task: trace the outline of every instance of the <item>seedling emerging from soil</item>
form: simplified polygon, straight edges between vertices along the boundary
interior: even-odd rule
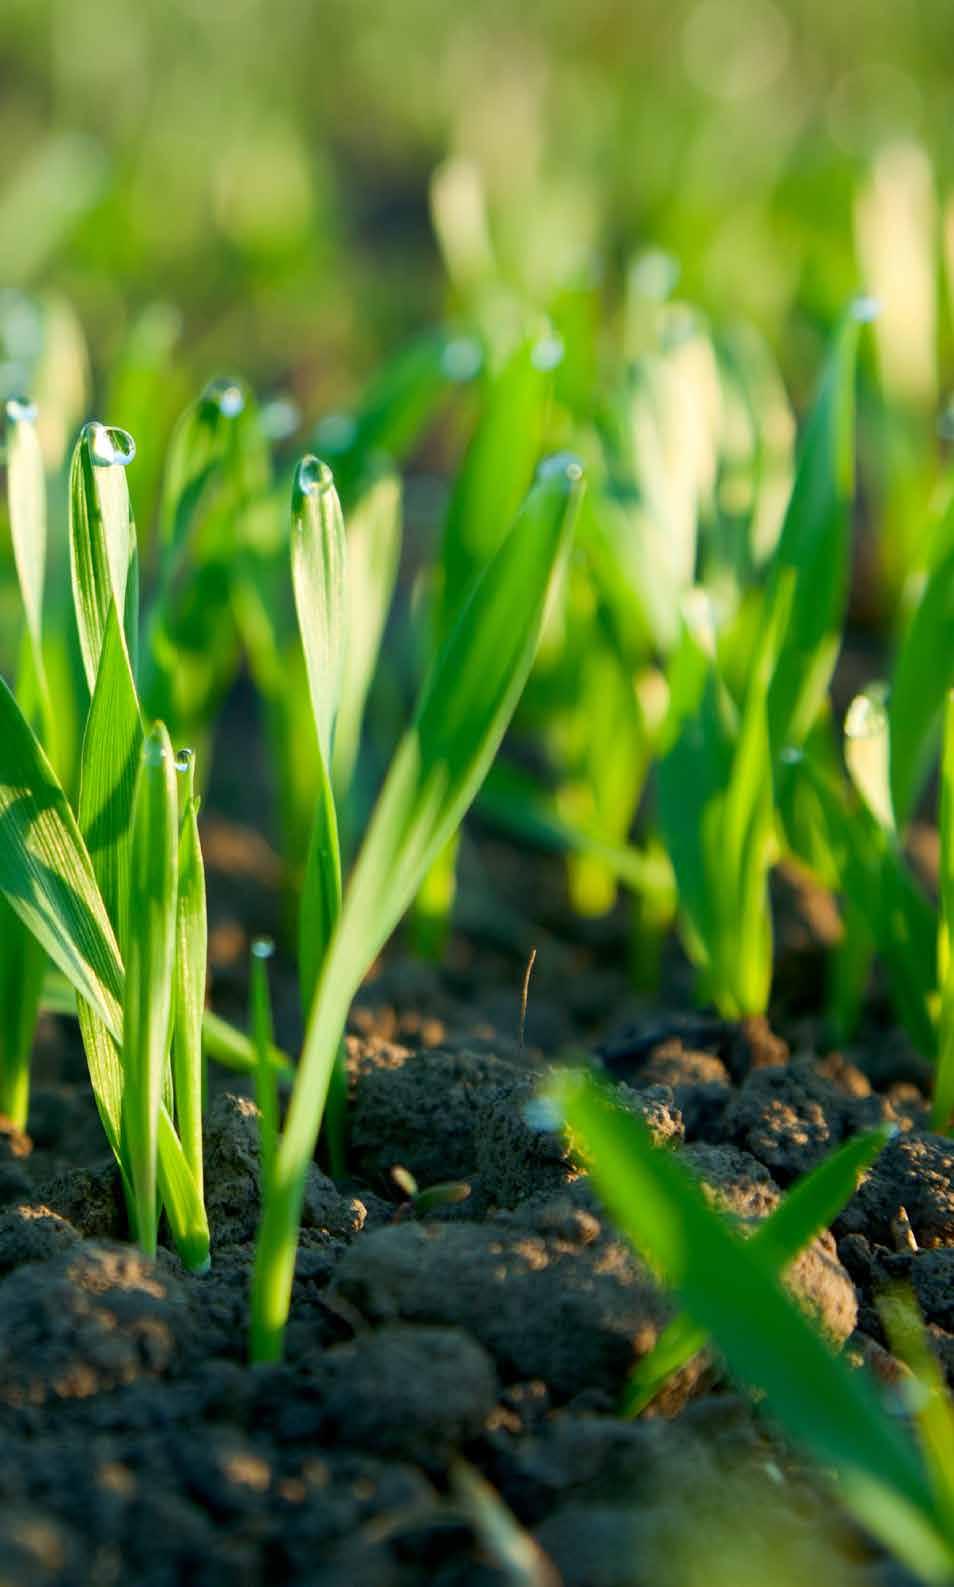
[[[184,791],[185,840],[180,839],[176,763],[165,727],[144,728],[132,665],[138,627],[137,545],[124,472],[135,451],[128,435],[94,424],[85,426],[73,454],[70,497],[70,552],[76,614],[84,666],[91,691],[76,815],[29,723],[6,686],[0,688],[0,885],[11,908],[73,986],[96,1104],[119,1166],[132,1225],[145,1251],[154,1253],[160,1200],[185,1264],[198,1270],[208,1264],[209,1238],[203,1203],[197,1099],[202,1093],[196,1033],[205,974],[201,861],[194,835],[191,782]],[[175,1005],[183,1014],[182,1038],[170,1062]],[[179,868],[186,870],[183,903],[179,914]],[[187,1146],[174,1124],[177,1108]]]
[[[290,1300],[299,1222],[308,1166],[314,1152],[350,1004],[364,974],[408,908],[428,868],[457,829],[484,778],[516,706],[534,658],[553,577],[567,553],[582,474],[576,461],[559,458],[547,464],[503,543],[477,581],[423,687],[414,722],[399,745],[345,892],[340,917],[324,957],[310,1012],[302,1054],[276,1158],[274,1178],[260,1228],[252,1295],[251,1351],[255,1360],[279,1357]]]

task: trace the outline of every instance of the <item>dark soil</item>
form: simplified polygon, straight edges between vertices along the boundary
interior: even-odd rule
[[[489,930],[486,891],[443,971],[394,955],[377,968],[357,1001],[351,1024],[351,1181],[335,1184],[315,1165],[307,1196],[285,1364],[252,1370],[244,1363],[247,1298],[258,1205],[256,1111],[237,1077],[214,1071],[207,1129],[207,1178],[215,1260],[207,1278],[189,1277],[169,1250],[153,1265],[128,1246],[117,1180],[104,1146],[75,1034],[66,1023],[43,1025],[29,1135],[0,1132],[0,1584],[4,1587],[164,1587],[184,1583],[205,1587],[496,1587],[666,1587],[758,1581],[899,1586],[907,1580],[836,1508],[829,1493],[704,1352],[635,1423],[616,1414],[627,1373],[654,1345],[673,1305],[614,1230],[534,1098],[546,1064],[589,1054],[620,1084],[620,1098],[699,1176],[712,1200],[749,1227],[768,1214],[791,1183],[855,1131],[889,1119],[900,1131],[835,1225],[792,1267],[787,1282],[832,1341],[885,1384],[901,1376],[885,1347],[874,1299],[898,1275],[912,1282],[945,1367],[954,1374],[954,1146],[928,1133],[917,1065],[894,1033],[873,1026],[851,1054],[826,1051],[816,1008],[826,902],[780,885],[780,998],[771,1023],[738,1027],[691,1011],[686,969],[674,951],[666,962],[662,1003],[642,1006],[629,989],[621,919],[572,928],[563,909],[559,865],[512,855],[485,841],[463,869],[495,875],[503,932]],[[210,826],[214,1002],[240,1019],[248,936],[280,918],[273,861],[239,830]],[[534,1542],[522,1574],[498,1552],[472,1483],[478,1472]],[[463,1182],[470,1193],[417,1216],[391,1173],[400,1166],[425,1187]],[[282,1036],[296,1041],[294,978],[278,956],[275,994]],[[522,952],[535,935],[539,948],[523,1040],[519,1040]],[[919,1249],[897,1248],[896,1217],[905,1206]],[[521,908],[532,897],[535,929]]]

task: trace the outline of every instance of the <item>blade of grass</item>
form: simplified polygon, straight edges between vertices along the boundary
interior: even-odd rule
[[[305,1175],[315,1147],[348,1008],[363,974],[407,909],[426,870],[461,821],[488,770],[521,693],[534,658],[554,572],[566,555],[581,478],[580,466],[564,459],[554,463],[532,492],[505,541],[476,586],[424,687],[413,725],[399,746],[376,808],[345,897],[341,918],[324,964],[309,1017],[301,1061],[276,1162],[275,1180],[259,1233],[252,1301],[251,1348],[254,1359],[272,1359],[280,1355],[290,1296]]]
[[[954,691],[948,691],[944,712],[944,730],[939,802],[940,847],[939,880],[938,980],[939,990],[937,1061],[932,1109],[932,1126],[937,1130],[950,1131],[954,1114]]]
[[[124,1000],[123,1054],[123,1132],[134,1196],[135,1228],[138,1241],[148,1256],[156,1255],[158,1196],[157,1164],[159,1121],[163,1082],[169,1054],[175,960],[178,857],[177,794],[173,751],[165,728],[160,724],[150,732],[143,746],[133,804],[130,880],[130,908],[135,908],[136,930],[130,936]]]
[[[767,1250],[735,1234],[726,1221],[707,1206],[701,1191],[671,1153],[655,1148],[642,1122],[621,1110],[591,1077],[577,1076],[565,1080],[557,1099],[572,1134],[584,1149],[596,1185],[614,1219],[637,1250],[674,1286],[691,1316],[711,1334],[736,1378],[764,1392],[771,1411],[790,1436],[838,1474],[840,1495],[866,1526],[929,1581],[947,1581],[954,1561],[954,1539],[947,1516],[940,1511],[918,1453],[902,1431],[883,1410],[868,1382],[838,1361],[780,1283]]]
[[[135,445],[126,433],[92,421],[84,427],[73,451],[70,471],[69,504],[70,565],[81,651],[90,695],[94,692],[110,609],[113,602],[121,616],[133,669],[137,658],[139,593],[137,541],[124,469],[135,455]]]
[[[202,1047],[202,1026],[206,986],[208,940],[205,877],[198,826],[199,801],[194,792],[195,758],[188,752],[179,752],[174,763],[180,779],[180,809],[176,919],[174,1040],[172,1053],[176,1117],[182,1147],[198,1196],[202,1198],[204,1186],[202,1119],[203,1112],[204,1070]]]
[[[766,1251],[776,1272],[780,1274],[818,1234],[829,1226],[854,1191],[862,1174],[873,1162],[895,1130],[889,1125],[854,1137],[796,1183],[773,1212],[754,1231],[750,1238]],[[668,1324],[654,1350],[639,1362],[630,1377],[624,1397],[623,1413],[634,1417],[654,1399],[674,1372],[686,1364],[706,1344],[707,1332],[683,1312]]]

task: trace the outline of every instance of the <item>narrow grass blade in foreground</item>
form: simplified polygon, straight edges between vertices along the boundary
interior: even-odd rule
[[[859,1177],[872,1163],[895,1130],[891,1125],[854,1137],[796,1183],[777,1207],[751,1235],[758,1248],[764,1248],[779,1275],[822,1230],[828,1227],[857,1187]],[[634,1417],[655,1398],[673,1373],[683,1366],[706,1344],[707,1332],[683,1312],[668,1325],[651,1353],[640,1361],[630,1377],[624,1397],[624,1413]]]
[[[769,1252],[753,1240],[743,1241],[724,1219],[707,1206],[701,1191],[671,1152],[655,1148],[643,1123],[614,1104],[611,1094],[588,1076],[565,1078],[555,1098],[571,1132],[586,1156],[590,1173],[613,1218],[635,1247],[678,1293],[691,1317],[711,1334],[736,1379],[762,1391],[777,1423],[820,1462],[837,1473],[839,1494],[862,1522],[928,1582],[948,1582],[954,1567],[954,1519],[938,1504],[919,1454],[901,1427],[882,1408],[869,1381],[839,1362],[782,1287]]]
[[[134,800],[130,876],[131,907],[136,910],[136,928],[130,935],[125,986],[123,1048],[123,1130],[134,1197],[135,1226],[139,1243],[148,1255],[155,1256],[158,1208],[157,1164],[159,1116],[170,1041],[175,954],[178,857],[177,794],[173,753],[166,729],[159,724],[144,743]]]
[[[205,877],[198,827],[199,801],[194,792],[195,762],[189,750],[178,753],[175,764],[180,781],[180,821],[178,845],[178,885],[176,914],[175,1003],[173,1065],[176,1117],[183,1150],[199,1197],[203,1195],[203,1143],[202,1120],[204,1063],[202,1049],[202,1026],[206,987],[208,938]]]
[[[305,1178],[320,1129],[329,1086],[350,1003],[365,972],[409,906],[428,867],[457,828],[485,777],[518,701],[534,659],[553,578],[567,551],[582,477],[578,463],[565,459],[552,460],[518,515],[507,538],[477,584],[425,684],[413,724],[398,748],[345,896],[341,918],[324,963],[307,1026],[303,1052],[276,1161],[274,1181],[259,1233],[252,1298],[251,1349],[255,1360],[279,1357],[290,1299]]]

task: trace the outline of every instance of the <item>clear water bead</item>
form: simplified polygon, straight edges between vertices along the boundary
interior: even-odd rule
[[[540,339],[533,347],[531,355],[531,360],[533,367],[542,372],[548,372],[558,367],[563,360],[565,351],[562,339],[556,335],[549,335]]]
[[[852,302],[851,311],[853,318],[860,323],[869,323],[877,319],[881,311],[880,301],[873,295],[861,292]]]
[[[109,427],[94,421],[87,428],[90,455],[94,464],[103,467],[116,465],[126,467],[133,461],[136,455],[136,444],[130,433],[118,427]]]
[[[181,774],[185,774],[189,772],[193,764],[194,758],[194,751],[190,748],[182,748],[176,754],[174,763],[176,771]]]
[[[334,486],[334,476],[330,467],[313,454],[308,454],[298,465],[296,480],[299,491],[306,496],[317,494]]]
[[[274,939],[266,935],[259,935],[254,938],[251,944],[251,953],[254,958],[260,961],[267,961],[273,957],[275,952],[275,946]]]
[[[223,417],[231,419],[241,414],[246,404],[245,394],[240,384],[232,378],[218,378],[208,383],[203,398],[216,406]]]
[[[577,455],[567,450],[552,455],[542,460],[537,469],[537,480],[541,482],[551,479],[561,477],[570,482],[576,482],[582,479],[584,471],[582,463]]]
[[[20,396],[12,396],[5,401],[5,417],[13,424],[24,422],[33,423],[37,420],[38,412],[36,404],[28,398]]]
[[[480,370],[483,362],[482,348],[474,337],[458,337],[449,341],[443,349],[441,363],[444,374],[450,380],[461,384],[474,378]]]

